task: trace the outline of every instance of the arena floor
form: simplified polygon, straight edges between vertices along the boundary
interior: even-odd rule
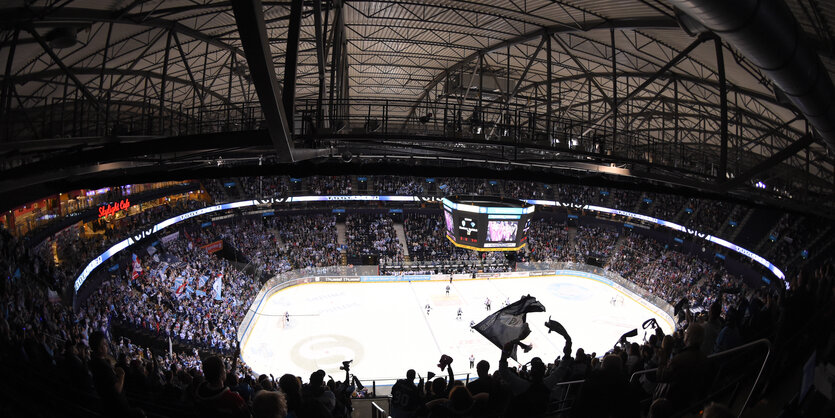
[[[500,309],[507,298],[513,301],[526,294],[534,295],[548,311],[527,315],[533,331],[526,341],[535,345],[530,353],[519,353],[519,361],[523,363],[538,355],[548,364],[561,354],[564,341],[556,332],[549,334],[544,325],[549,316],[563,324],[573,339],[573,347],[600,354],[611,348],[622,334],[634,328],[639,328],[639,335],[631,340],[638,341],[644,338],[642,322],[654,316],[665,332],[670,333],[674,326],[669,320],[657,315],[629,296],[601,282],[578,276],[561,275],[528,278],[482,279],[454,281],[448,296],[444,293],[448,282],[318,283],[290,287],[275,294],[263,303],[242,346],[242,357],[256,373],[279,375],[290,373],[308,378],[311,372],[321,368],[338,380],[345,376],[338,368],[343,360],[355,359],[351,370],[367,385],[373,379],[380,384],[393,383],[393,379],[402,377],[412,367],[422,376],[429,370],[439,374],[437,363],[441,353],[454,357],[453,368],[456,374],[471,372],[467,360],[472,353],[477,360],[487,359],[495,369],[501,351],[479,334],[468,329],[471,319],[477,323],[489,314],[484,305],[485,299],[490,297],[493,311]],[[612,297],[619,297],[624,303],[612,306]],[[459,306],[463,311],[463,319],[455,319]],[[285,311],[290,314],[289,325],[284,322]],[[431,304],[431,312],[426,315],[425,304]]]

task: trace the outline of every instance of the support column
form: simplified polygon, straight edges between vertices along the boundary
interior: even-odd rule
[[[612,67],[612,109],[613,113],[612,120],[612,148],[614,149],[617,139],[616,140],[618,128],[617,123],[618,118],[617,73],[616,49],[615,42],[615,29],[611,27],[610,31],[612,55],[611,59]],[[601,152],[605,152],[604,150],[605,146],[601,146]]]
[[[721,38],[714,38],[716,52],[717,66],[719,81],[720,115],[720,161],[719,166],[718,181],[722,182],[726,181],[728,148],[728,115],[727,90],[725,73],[723,48]]]
[[[552,36],[546,32],[544,35],[546,39],[546,58],[547,56],[546,73],[547,80],[546,83],[546,93],[547,97],[546,106],[546,138],[549,143],[553,140],[551,139],[552,131],[551,123],[552,115],[552,84],[553,80],[552,67]]]
[[[295,95],[296,79],[299,37],[301,17],[303,6],[302,0],[292,0],[289,21],[285,58],[284,73],[283,96],[283,102],[289,130],[293,133],[294,123]]]

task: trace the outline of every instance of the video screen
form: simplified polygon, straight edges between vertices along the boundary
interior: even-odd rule
[[[444,215],[446,227],[450,234],[454,234],[454,223],[452,214],[448,211],[444,210]]]
[[[494,242],[506,242],[515,241],[516,239],[518,225],[518,221],[489,221],[488,224],[487,241]]]

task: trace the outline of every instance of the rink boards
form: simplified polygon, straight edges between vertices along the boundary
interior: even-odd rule
[[[548,334],[543,324],[549,317],[562,323],[572,337],[574,349],[583,347],[587,353],[595,352],[599,355],[612,348],[620,335],[634,328],[639,328],[639,335],[631,340],[639,341],[646,337],[640,325],[647,319],[654,317],[665,333],[673,332],[673,320],[666,311],[644,300],[628,289],[604,277],[585,272],[550,270],[550,274],[532,277],[503,273],[484,278],[455,277],[451,286],[448,280],[432,280],[430,276],[407,277],[363,276],[367,280],[342,278],[337,281],[316,277],[300,280],[295,285],[277,290],[266,289],[254,303],[253,310],[241,327],[242,357],[255,372],[276,375],[290,373],[305,377],[320,367],[339,381],[343,376],[338,369],[343,360],[355,359],[352,371],[364,379],[398,379],[408,368],[438,372],[435,365],[441,354],[448,354],[457,360],[453,365],[456,373],[470,372],[467,358],[472,354],[477,360],[486,359],[495,367],[500,350],[469,328],[470,321],[477,323],[508,301],[512,302],[527,294],[537,297],[548,311],[527,315],[533,332],[526,342],[533,343],[534,349],[529,353],[520,355],[519,361],[524,364],[536,355],[548,363],[561,354],[564,340],[555,333]],[[486,311],[484,301],[491,299],[492,311]],[[612,305],[612,298],[623,300],[623,305]],[[463,312],[462,320],[455,319],[459,307]],[[285,320],[285,313],[291,314],[289,324]],[[429,315],[424,308],[428,303],[431,307]],[[449,296],[445,290],[447,284],[451,287]]]

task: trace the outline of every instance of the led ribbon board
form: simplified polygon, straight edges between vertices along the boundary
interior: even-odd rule
[[[74,282],[74,288],[77,292],[91,273],[100,265],[123,250],[143,239],[168,227],[193,217],[223,210],[278,203],[356,201],[428,202],[437,202],[438,198],[421,196],[340,195],[341,196],[301,196],[248,200],[212,206],[185,213],[168,219],[136,233],[117,243],[89,262]],[[776,277],[785,280],[785,274],[773,264],[758,254],[717,237],[696,231],[677,224],[648,216],[626,211],[598,206],[542,200],[523,200],[531,205],[554,206],[573,208],[613,214],[635,218],[660,225],[695,236],[720,245],[755,261],[770,270]],[[534,206],[523,208],[511,208],[481,207],[453,202],[445,198],[441,200],[445,212],[455,210],[464,213],[492,215],[494,220],[505,220],[512,216],[530,216],[534,210]],[[509,232],[503,225],[499,225],[498,237],[506,237]],[[451,230],[447,224],[447,231]],[[458,221],[453,218],[453,223]]]
[[[740,254],[764,266],[778,278],[785,280],[785,274],[775,265],[761,256],[749,250],[720,238],[688,228],[678,224],[648,216],[627,211],[592,205],[567,204],[555,201],[537,200],[527,200],[528,203],[536,205],[570,207],[578,209],[600,212],[635,218],[689,234],[706,240],[722,246]]]

